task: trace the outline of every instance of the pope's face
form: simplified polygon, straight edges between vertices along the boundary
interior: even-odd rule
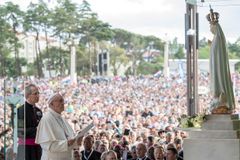
[[[53,109],[54,109],[57,113],[62,114],[60,113],[64,111],[64,100],[62,96],[60,95],[58,95],[52,102]]]

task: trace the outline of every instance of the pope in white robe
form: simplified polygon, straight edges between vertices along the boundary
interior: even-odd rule
[[[73,148],[81,144],[82,138],[81,136],[78,140],[74,139],[74,132],[70,125],[68,124],[66,120],[61,117],[61,114],[64,110],[64,101],[63,97],[59,94],[55,94],[50,98],[48,102],[49,106],[49,110],[48,111],[42,118],[38,126],[37,131],[36,138],[35,142],[41,145],[42,149],[42,155],[41,160],[73,160]]]

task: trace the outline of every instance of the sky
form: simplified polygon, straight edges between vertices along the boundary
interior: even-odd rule
[[[172,40],[174,37],[178,37],[179,42],[184,43],[185,24],[184,19],[184,15],[186,12],[186,5],[185,0],[86,0],[90,3],[92,10],[98,14],[99,19],[110,24],[114,28],[119,28],[135,33],[145,35],[153,35],[159,38],[164,39]],[[203,3],[199,0],[198,1],[198,5],[197,10],[199,14],[199,35],[200,39],[204,37],[211,40],[212,36],[209,30],[209,24],[207,20],[206,21],[206,16],[209,12],[209,5],[212,5],[213,10],[220,13],[220,17],[219,22],[225,34],[227,41],[235,42],[240,35],[240,0],[207,0]],[[19,5],[23,8],[27,6],[31,0],[9,0],[14,3]],[[55,3],[57,0],[44,0],[50,3],[50,5]],[[71,0],[76,3],[81,3],[83,0]],[[2,4],[8,0],[0,0],[0,4]],[[35,2],[38,0],[33,0],[31,1]]]

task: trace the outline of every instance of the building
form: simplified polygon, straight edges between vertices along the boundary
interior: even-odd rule
[[[18,36],[19,41],[22,45],[22,46],[19,50],[19,56],[23,58],[26,58],[28,63],[33,63],[36,58],[36,47],[38,47],[37,45],[36,36],[34,35],[26,35],[22,33],[18,33],[17,38]],[[45,36],[39,36],[39,40],[40,50],[42,51],[46,49],[46,40]],[[59,46],[60,43],[56,39],[48,37],[48,45],[51,46]]]

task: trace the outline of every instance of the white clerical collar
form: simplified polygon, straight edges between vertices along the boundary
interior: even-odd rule
[[[56,112],[51,108],[49,108],[49,110],[53,115],[57,117],[61,117],[61,114],[60,114]]]

